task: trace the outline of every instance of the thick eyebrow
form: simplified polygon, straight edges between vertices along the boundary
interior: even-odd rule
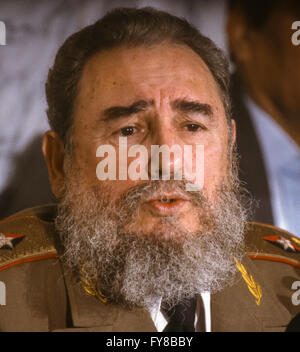
[[[154,101],[152,100],[148,101],[144,100],[140,100],[135,102],[128,106],[114,106],[104,110],[103,113],[103,117],[104,115],[103,121],[111,120],[116,119],[122,117],[126,117],[137,113],[141,111],[143,111],[150,107],[154,106]]]
[[[184,99],[176,99],[173,103],[172,101],[172,106],[174,110],[178,110],[185,113],[200,113],[207,116],[212,117],[213,115],[213,110],[210,104],[203,103],[196,101],[191,101]]]

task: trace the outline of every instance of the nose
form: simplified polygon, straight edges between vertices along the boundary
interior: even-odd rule
[[[182,163],[183,148],[179,140],[176,135],[176,131],[171,128],[160,126],[157,130],[152,140],[150,156],[148,164],[148,176],[153,180],[160,180],[181,179]]]

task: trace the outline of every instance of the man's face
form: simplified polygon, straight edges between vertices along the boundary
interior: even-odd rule
[[[67,155],[65,166],[65,191],[58,207],[56,225],[65,249],[63,260],[83,279],[99,286],[109,300],[129,306],[150,307],[160,298],[165,304],[173,305],[200,292],[220,290],[234,279],[236,269],[233,257],[241,258],[243,254],[243,234],[245,222],[245,213],[237,197],[238,185],[229,165],[230,153],[225,114],[216,84],[210,72],[199,56],[185,46],[166,44],[142,48],[120,48],[97,54],[88,61],[83,71],[75,107],[73,138],[73,155]],[[100,158],[96,157],[96,151],[100,145],[110,145],[116,149],[118,170],[119,136],[127,136],[128,147],[141,144],[148,150],[149,164],[151,160],[150,145],[174,145],[195,147],[191,157],[194,173],[196,160],[195,146],[201,143],[204,147],[204,185],[201,191],[187,191],[186,180],[130,180],[113,180],[99,181],[95,171]],[[177,156],[173,156],[164,168],[170,167],[170,174],[176,173]],[[133,161],[129,157],[127,165]]]
[[[150,145],[178,145],[183,148],[185,144],[193,147],[193,172],[196,165],[196,144],[204,145],[204,179],[203,194],[214,204],[216,193],[226,179],[228,151],[228,137],[225,113],[217,86],[208,68],[199,56],[186,46],[170,44],[161,44],[150,47],[118,48],[95,54],[85,65],[80,82],[75,107],[73,140],[74,152],[72,161],[77,167],[78,188],[83,192],[92,188],[108,193],[111,201],[118,202],[124,194],[145,181],[119,180],[98,181],[96,174],[96,168],[101,158],[96,157],[96,151],[99,146],[108,144],[113,146],[116,151],[117,177],[119,166],[119,137],[126,136],[128,147],[138,144],[147,147],[150,163],[151,161]],[[149,196],[137,209],[138,215],[132,218],[125,230],[147,234],[158,232],[168,236],[164,219],[176,215],[178,224],[186,231],[195,232],[201,227],[198,214],[187,194],[183,195],[173,191],[164,190],[158,192],[154,197]],[[178,160],[172,156],[169,163],[171,174]],[[135,158],[128,158],[128,165]],[[167,203],[159,200],[167,197]],[[137,103],[133,109],[127,109]]]

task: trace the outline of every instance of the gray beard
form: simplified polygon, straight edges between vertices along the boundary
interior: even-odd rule
[[[236,182],[231,182],[231,186],[223,186],[217,193],[217,205],[213,206],[201,192],[185,192],[185,181],[151,181],[141,184],[130,190],[117,202],[109,202],[109,191],[92,189],[87,192],[78,192],[79,186],[70,177],[64,197],[58,207],[56,226],[65,249],[62,259],[72,270],[77,277],[94,284],[112,302],[128,307],[143,307],[148,309],[160,298],[167,307],[171,307],[204,291],[216,292],[233,283],[237,269],[233,258],[242,259],[244,249],[244,229],[246,221],[245,211],[238,199]],[[172,236],[162,240],[157,233],[145,235],[137,233],[126,233],[123,228],[137,216],[140,204],[151,195],[161,191],[171,189],[189,196],[199,215],[201,229],[192,235],[179,225],[177,216],[163,217],[164,229],[172,232]]]

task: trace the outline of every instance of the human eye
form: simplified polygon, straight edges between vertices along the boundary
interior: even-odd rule
[[[137,132],[137,128],[133,126],[127,126],[122,128],[118,131],[120,136],[124,137],[128,137],[133,135]]]
[[[184,129],[189,132],[197,132],[204,129],[203,128],[201,125],[193,123],[187,123],[189,124],[185,124]]]
[[[139,144],[143,141],[147,134],[147,128],[141,124],[133,122],[128,122],[126,123],[121,124],[123,125],[116,126],[112,126],[108,132],[107,130],[107,139],[108,143],[116,145],[119,143],[120,138],[127,138],[128,143],[131,144]]]

